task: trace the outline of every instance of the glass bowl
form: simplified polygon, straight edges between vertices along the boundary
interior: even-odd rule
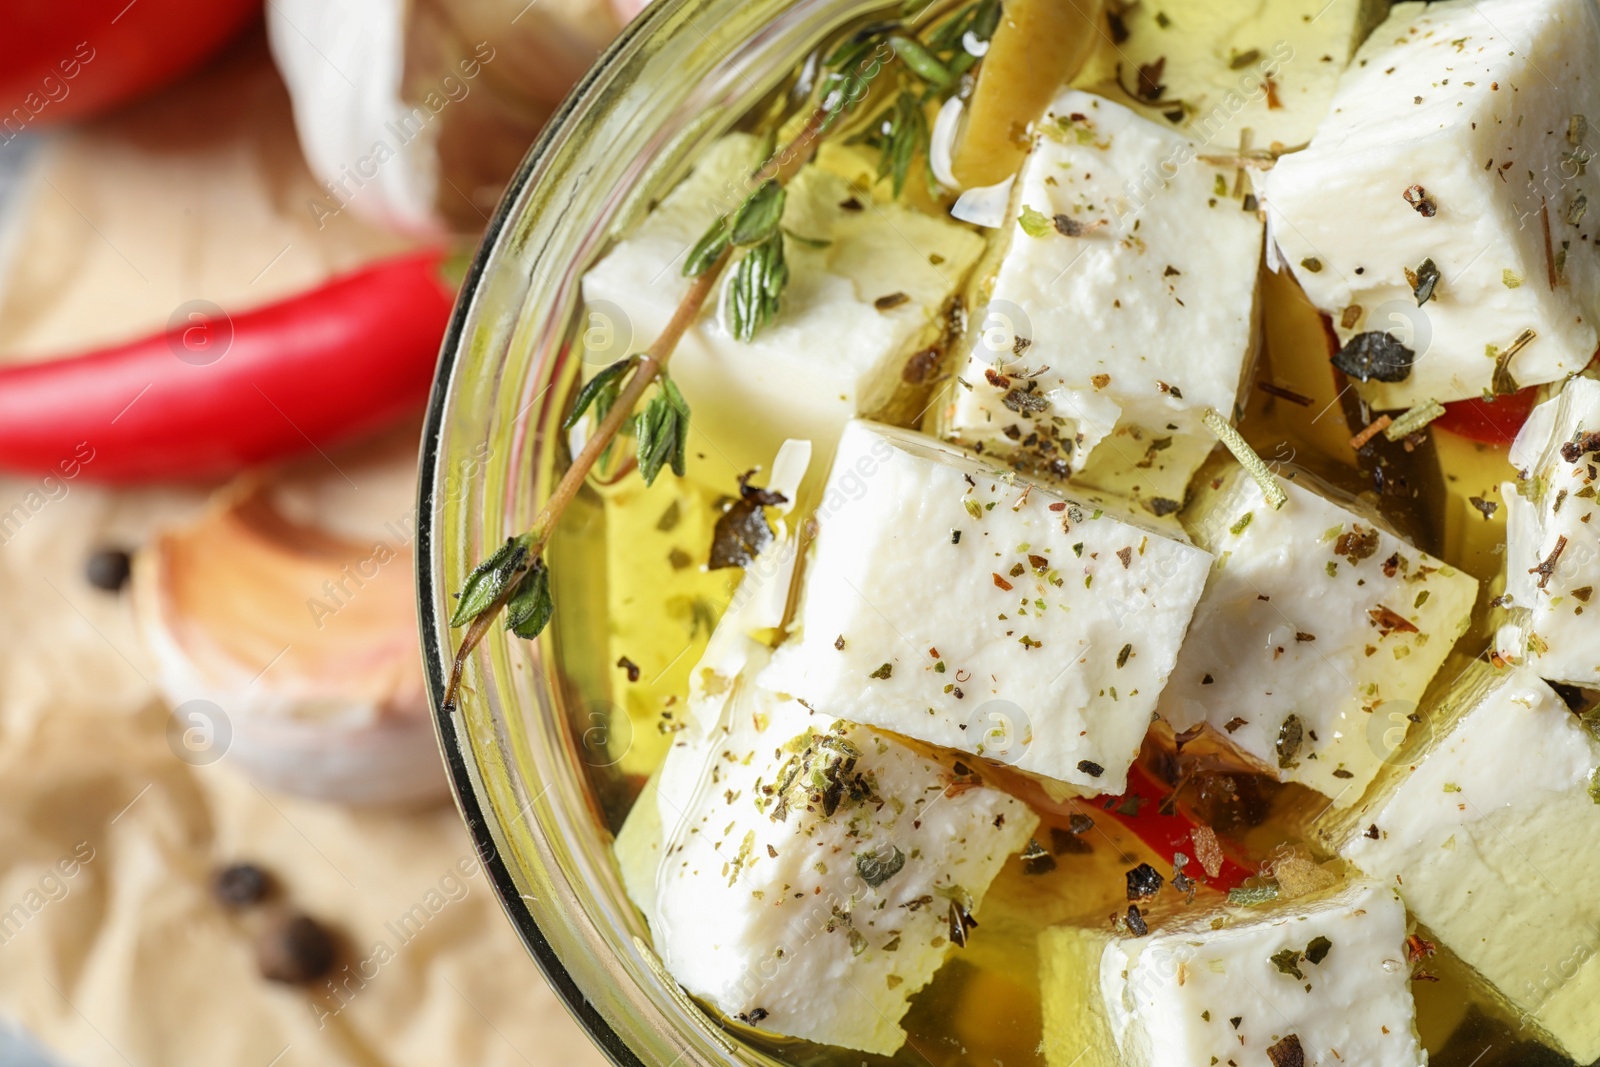
[[[584,700],[606,686],[602,513],[582,497],[566,514],[552,549],[560,621],[537,643],[520,642],[496,625],[471,659],[458,708],[441,707],[458,634],[447,627],[451,598],[471,568],[506,537],[526,529],[567,459],[559,422],[578,374],[570,348],[583,270],[686,170],[698,152],[762,103],[780,100],[806,56],[840,26],[900,7],[878,0],[656,0],[575,90],[521,164],[466,278],[447,337],[423,438],[418,561],[422,641],[440,741],[462,813],[507,914],[547,978],[602,1049],[618,1064],[711,1064],[776,1061],[733,1040],[668,980],[647,944],[648,931],[622,890],[601,795],[623,785],[608,769],[606,724]]]

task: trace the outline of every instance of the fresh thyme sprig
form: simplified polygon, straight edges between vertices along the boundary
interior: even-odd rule
[[[999,0],[977,0],[937,30],[926,48],[904,33],[900,23],[883,23],[858,32],[826,58],[817,91],[818,103],[795,139],[771,156],[753,178],[754,189],[733,213],[718,218],[688,254],[683,272],[692,284],[662,333],[647,350],[606,367],[582,386],[562,427],[572,430],[587,416],[595,419],[595,428],[544,504],[529,531],[509,539],[469,574],[450,619],[451,628],[466,628],[454,657],[443,704],[455,707],[467,659],[504,610],[508,631],[532,641],[549,625],[555,611],[544,554],[560,518],[631,418],[640,474],[651,485],[665,467],[684,475],[691,409],[665,369],[684,334],[701,313],[729,265],[734,264],[728,303],[735,335],[747,342],[776,317],[789,276],[781,223],[789,182],[814,158],[821,140],[846,112],[868,96],[877,77],[897,58],[907,74],[926,85],[915,108],[896,100],[889,136],[900,139],[884,174],[895,174],[897,197],[918,151],[927,158],[926,119],[919,108],[949,92],[977,59],[965,41],[987,42],[998,22]]]
[[[931,196],[939,191],[931,166],[931,141],[926,109],[960,91],[962,78],[974,68],[999,25],[1001,0],[976,0],[942,23],[924,44],[897,23],[875,24],[853,34],[824,60],[820,88],[821,107],[827,114],[824,131],[866,94],[889,58],[900,61],[902,90],[858,138],[879,150],[878,179],[891,179],[894,198],[901,197],[917,160],[921,160]],[[728,247],[745,251],[728,282],[727,322],[736,339],[748,343],[777,317],[789,278],[780,223],[785,200],[782,188],[771,182],[754,192],[733,215],[716,218],[684,263],[684,276],[696,277]],[[926,8],[926,1],[906,8]]]

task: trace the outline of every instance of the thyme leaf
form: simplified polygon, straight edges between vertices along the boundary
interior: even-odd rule
[[[563,430],[570,430],[576,426],[592,405],[597,420],[603,420],[614,405],[621,388],[621,377],[638,362],[635,357],[629,357],[605,367],[581,387],[574,402],[573,408],[562,424]]]
[[[636,439],[639,471],[647,486],[652,485],[663,467],[670,464],[675,475],[682,477],[686,470],[686,451],[690,409],[675,383],[663,372],[658,380],[659,389],[636,418]]]
[[[501,597],[512,581],[519,576],[532,544],[532,536],[525,534],[508,540],[475,568],[467,578],[450,621],[451,627],[459,627],[471,621]]]
[[[507,630],[522,639],[533,640],[545,629],[553,616],[554,606],[551,594],[548,569],[543,560],[535,560],[530,570],[525,574],[507,606]]]
[[[776,317],[790,274],[785,258],[782,232],[775,229],[763,242],[754,246],[738,261],[728,282],[728,307],[732,332],[738,340],[748,343]]]

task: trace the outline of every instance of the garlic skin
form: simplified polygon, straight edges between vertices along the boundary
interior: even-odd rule
[[[387,522],[388,537],[362,539],[350,528],[335,532],[292,516],[294,494],[247,479],[221,492],[209,511],[190,526],[169,530],[153,540],[135,561],[132,590],[136,619],[158,666],[157,685],[180,719],[191,701],[208,701],[227,720],[213,731],[223,750],[195,762],[227,759],[265,788],[346,804],[415,806],[441,800],[447,793],[419,653],[408,524]],[[382,489],[367,481],[370,496]]]

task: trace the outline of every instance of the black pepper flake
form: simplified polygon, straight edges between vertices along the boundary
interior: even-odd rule
[[[835,650],[843,651],[845,647],[845,640],[842,635],[837,636],[834,644]]]
[[[886,662],[868,676],[878,680],[888,680],[892,675],[892,665]]]
[[[1131,932],[1136,936],[1144,936],[1148,934],[1148,926],[1136,904],[1130,904],[1126,914],[1126,922]]]
[[[240,908],[260,903],[267,895],[271,886],[270,878],[264,869],[252,863],[236,863],[218,870],[213,876],[212,883],[213,894],[222,905],[229,908]]]
[[[315,920],[303,914],[286,913],[272,917],[259,936],[256,945],[259,971],[265,979],[288,984],[307,984],[322,976],[332,967],[337,951],[333,936],[327,929]]]
[[[1082,223],[1064,214],[1055,214],[1052,220],[1054,227],[1061,235],[1075,238],[1083,235],[1087,229]]]
[[[887,856],[880,851],[856,854],[855,861],[857,873],[868,886],[876,889],[902,870],[906,862],[906,856],[898,847],[892,846]]]
[[[958,545],[961,543],[962,531],[958,530],[952,530],[951,537],[951,545]]]
[[[736,1019],[748,1025],[756,1025],[770,1016],[768,1010],[757,1006],[746,1013],[740,1013],[735,1016]]]
[[[926,348],[912,355],[902,367],[901,377],[905,383],[913,385],[924,384],[932,379],[939,367],[942,352],[936,348]]]
[[[1146,103],[1159,101],[1167,88],[1161,81],[1164,71],[1166,60],[1163,56],[1150,63],[1141,65],[1138,69],[1138,79],[1137,96]]]
[[[1298,716],[1291,714],[1282,723],[1275,746],[1278,759],[1278,764],[1281,769],[1288,769],[1296,766],[1296,758],[1303,741],[1303,726]]]
[[[1104,768],[1098,764],[1088,760],[1080,760],[1077,765],[1077,769],[1082,773],[1097,778],[1102,776],[1104,772]]]
[[[1273,1067],[1305,1067],[1306,1059],[1299,1037],[1291,1033],[1266,1050]]]
[[[1182,506],[1179,501],[1161,497],[1154,497],[1142,502],[1145,508],[1158,517],[1166,517],[1178,511]]]
[[[1024,875],[1042,875],[1047,874],[1057,869],[1057,863],[1052,854],[1048,851],[1036,839],[1031,839],[1021,855],[1021,859]]]
[[[1416,357],[1416,353],[1386,331],[1370,331],[1355,335],[1331,361],[1337,369],[1363,382],[1374,380],[1387,383],[1403,382],[1410,376]]]
[[[100,548],[91,553],[85,564],[85,577],[90,585],[105,592],[118,592],[126,585],[131,574],[131,555],[125,550],[117,548]]]
[[[1488,501],[1478,497],[1470,497],[1469,502],[1473,507],[1481,513],[1486,521],[1490,520],[1500,507],[1497,502]]]
[[[1058,827],[1050,827],[1051,850],[1058,855],[1067,854],[1087,854],[1092,852],[1092,847],[1085,841],[1076,832]]]
[[[1425,218],[1433,218],[1437,213],[1437,206],[1435,201],[1420,184],[1413,184],[1404,191],[1403,196],[1406,202],[1420,215]]]
[[[910,302],[910,296],[903,292],[897,292],[877,298],[874,302],[875,308],[881,312],[887,312]]]
[[[1040,413],[1048,410],[1050,406],[1049,400],[1042,394],[1021,389],[1012,389],[1002,397],[1002,403],[1009,409],[1020,414],[1025,413]]]
[[[641,670],[639,666],[624,655],[620,657],[616,664],[618,668],[624,670],[630,683],[638,682],[641,675]]]
[[[1242,1022],[1242,1016],[1237,1016],[1230,1018],[1229,1022],[1234,1030],[1238,1030]]]
[[[1305,959],[1313,965],[1319,965],[1325,959],[1332,947],[1332,941],[1323,936],[1318,936],[1309,943],[1304,953]]]
[[[1413,293],[1419,307],[1425,305],[1434,295],[1438,283],[1443,275],[1432,259],[1428,257],[1414,272],[1408,273],[1408,278],[1412,279]]]
[[[1564,461],[1574,464],[1578,463],[1585,454],[1600,452],[1600,431],[1578,432],[1571,441],[1562,445],[1560,452]]]
[[[1230,734],[1234,733],[1241,727],[1248,724],[1248,721],[1240,717],[1234,717],[1224,725],[1224,729]],[[1211,677],[1208,674],[1207,678]]]
[[[839,204],[840,209],[849,212],[860,212],[864,210],[864,204],[856,197],[852,196]]]
[[[1151,899],[1157,895],[1165,883],[1163,876],[1153,867],[1146,863],[1142,863],[1125,873],[1127,898],[1131,901],[1142,901]]]
[[[966,909],[960,906],[957,901],[951,899],[948,911],[948,940],[957,947],[965,947],[967,943],[967,930],[978,927],[978,923]]]

